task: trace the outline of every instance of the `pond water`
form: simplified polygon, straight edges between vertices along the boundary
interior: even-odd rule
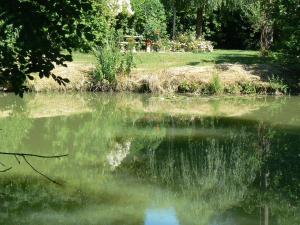
[[[0,172],[0,214],[0,224],[11,225],[36,224],[91,225],[227,225],[300,225],[300,97],[187,97],[183,96],[171,97],[158,97],[146,95],[112,94],[28,94],[23,99],[10,95],[0,95]],[[61,158],[43,158],[6,155],[2,153],[24,153],[48,156],[69,154]]]

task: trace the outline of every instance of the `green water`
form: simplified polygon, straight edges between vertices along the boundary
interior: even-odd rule
[[[0,173],[0,224],[7,225],[39,224],[86,225],[203,225],[300,225],[300,97],[241,97],[195,98],[180,96],[167,98],[143,95],[77,94],[31,94],[22,99],[12,95],[0,95],[0,152],[52,155],[68,154],[67,157],[54,159],[14,156],[0,154],[0,170],[12,169]],[[33,170],[30,165],[49,178],[60,184],[55,184]]]

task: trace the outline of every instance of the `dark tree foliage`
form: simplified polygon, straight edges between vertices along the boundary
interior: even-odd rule
[[[50,73],[54,67],[54,64],[61,65],[65,65],[64,62],[72,60],[71,53],[72,47],[76,46],[80,33],[84,31],[84,25],[79,22],[83,11],[87,11],[91,9],[91,4],[89,0],[0,0],[0,63],[0,86],[13,90],[18,94],[22,95],[26,88],[25,81],[28,79],[34,79],[31,73],[38,73],[40,78],[52,76],[59,84],[64,84],[69,81]]]
[[[251,49],[255,50],[259,49],[259,43],[260,33],[254,30],[250,21],[242,14],[241,10],[237,9],[230,9],[222,8],[209,15],[205,19],[206,21],[204,29],[205,37],[215,43],[216,48],[227,49]]]
[[[273,12],[273,16],[275,20],[274,24],[275,28],[275,49],[280,51],[289,56],[296,59],[299,64],[300,56],[300,0],[275,0],[274,3]]]

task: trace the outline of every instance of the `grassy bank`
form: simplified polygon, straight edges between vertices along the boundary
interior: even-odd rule
[[[91,79],[97,60],[92,54],[74,53],[74,61],[68,64],[68,68],[56,68],[54,74],[70,79],[70,83],[66,87],[60,86],[50,79],[38,80],[29,83],[31,90],[36,91],[85,91],[98,90],[107,91],[109,90],[120,91],[162,93],[184,93],[207,94],[274,94],[299,93],[299,77],[296,69],[281,65],[275,62],[273,58],[269,58],[261,57],[257,51],[223,50],[217,50],[211,53],[176,53],[172,52],[162,53],[138,53],[134,55],[135,67],[132,71],[129,76],[119,76],[116,84],[110,84],[106,82],[96,82]]]

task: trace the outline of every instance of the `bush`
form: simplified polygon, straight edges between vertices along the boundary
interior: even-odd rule
[[[255,83],[250,81],[246,81],[248,82],[242,83],[240,85],[242,90],[241,91],[242,94],[256,94],[257,92],[257,88]]]
[[[182,34],[178,36],[176,40],[171,42],[172,46],[172,50],[175,51],[195,52],[212,52],[214,47],[213,46],[212,42],[206,40],[202,38],[200,39],[196,39],[193,34],[186,33],[188,34]]]
[[[133,52],[129,51],[122,53],[114,41],[109,41],[104,45],[93,50],[97,59],[97,65],[93,75],[94,80],[98,82],[109,82],[109,84],[115,84],[117,80],[117,75],[129,75],[134,65]]]
[[[283,80],[281,79],[277,76],[272,75],[269,79],[270,89],[271,89],[270,91],[274,93],[279,93],[277,92],[284,94],[286,94],[288,91],[288,85],[284,84]]]
[[[224,91],[224,87],[220,78],[218,74],[215,73],[212,78],[209,84],[209,90],[210,94],[222,94]]]

